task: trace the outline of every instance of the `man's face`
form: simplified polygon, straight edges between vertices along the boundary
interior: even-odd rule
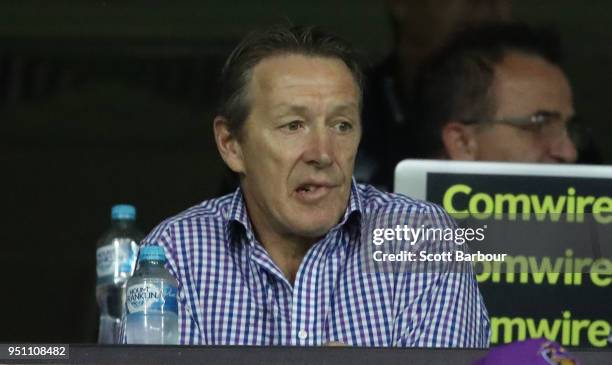
[[[547,130],[530,127],[522,127],[498,123],[482,126],[475,126],[475,149],[474,160],[485,160],[531,162],[574,162],[577,157],[576,148],[565,131],[565,125],[574,115],[572,92],[568,81],[561,69],[539,57],[516,52],[508,54],[500,64],[496,66],[493,87],[496,111],[493,121],[508,118],[531,116],[537,113],[558,113],[561,118]]]
[[[350,192],[354,163],[361,132],[359,91],[353,76],[345,64],[338,59],[295,55],[285,55],[266,58],[254,67],[248,91],[248,97],[251,107],[250,113],[243,127],[241,137],[237,142],[240,152],[240,161],[234,169],[242,175],[241,182],[249,214],[259,235],[312,240],[322,236],[338,222],[346,209]]]

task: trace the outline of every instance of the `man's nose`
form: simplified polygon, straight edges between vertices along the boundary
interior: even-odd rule
[[[578,156],[577,148],[575,144],[570,137],[568,133],[564,133],[562,136],[552,143],[550,147],[550,151],[551,157],[560,162],[572,163],[576,161]]]
[[[333,142],[328,127],[319,127],[312,129],[308,136],[306,148],[303,157],[307,164],[320,168],[329,166],[333,160]]]

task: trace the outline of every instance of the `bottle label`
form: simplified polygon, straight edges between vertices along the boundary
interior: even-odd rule
[[[111,244],[98,248],[96,254],[97,268],[97,274],[99,281],[113,281],[114,278],[126,278],[131,275],[135,267],[138,248],[137,244],[132,240],[128,238],[114,240]]]
[[[132,285],[127,288],[126,299],[128,314],[137,313],[162,313],[171,312],[178,313],[177,298],[177,289],[173,286],[162,280],[148,280],[143,283]]]

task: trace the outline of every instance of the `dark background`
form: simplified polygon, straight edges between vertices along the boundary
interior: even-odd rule
[[[0,232],[0,275],[4,280],[0,302],[0,341],[94,342],[96,337],[97,316],[94,294],[96,240],[109,225],[110,205],[127,201],[137,206],[139,226],[146,232],[164,218],[217,194],[225,170],[213,144],[211,125],[216,94],[214,82],[222,62],[236,42],[249,30],[290,20],[296,23],[321,25],[349,39],[367,55],[371,63],[379,62],[391,48],[391,34],[382,0],[307,1],[151,1],[42,1],[0,2],[0,189],[3,204]],[[612,129],[609,91],[612,79],[612,1],[539,0],[514,2],[514,17],[536,25],[558,25],[563,37],[569,76],[574,86],[577,112],[594,128],[596,141],[607,163],[612,162]]]

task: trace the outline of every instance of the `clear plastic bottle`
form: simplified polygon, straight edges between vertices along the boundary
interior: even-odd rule
[[[97,277],[96,296],[100,312],[100,319],[98,337],[98,343],[105,344],[119,343],[121,320],[124,316],[125,306],[125,284],[134,270],[138,253],[138,244],[144,236],[135,225],[136,211],[132,205],[121,204],[113,206],[111,210],[111,216],[112,222],[111,226],[98,241],[96,253],[96,264]]]
[[[169,345],[178,344],[179,336],[178,330],[177,291],[177,281],[164,267],[166,260],[163,247],[158,246],[143,246],[141,249],[137,268],[134,274],[127,283],[126,300],[127,313],[126,320],[126,343],[131,344],[156,344]]]

